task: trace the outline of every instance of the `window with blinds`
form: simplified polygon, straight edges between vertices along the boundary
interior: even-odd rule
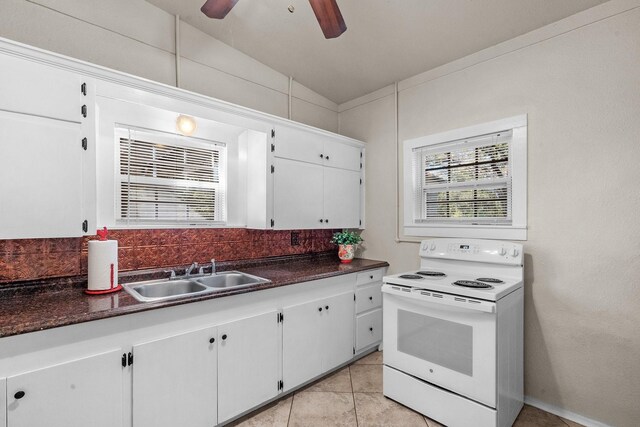
[[[427,146],[413,148],[413,161],[415,197],[414,205],[416,222],[439,224],[490,224],[511,225],[511,206],[512,190],[510,152],[512,133],[510,129],[490,134]]]
[[[526,240],[527,232],[527,115],[520,115],[407,140],[403,142],[403,233],[408,236],[503,239],[508,240]]]
[[[152,131],[118,127],[116,131],[116,144],[118,148],[117,165],[119,171],[116,216],[120,223],[129,224],[206,224],[224,223],[226,219],[225,193],[226,163],[226,146],[222,143]]]

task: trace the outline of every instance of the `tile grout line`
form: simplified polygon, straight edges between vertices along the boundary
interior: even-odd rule
[[[293,402],[295,397],[295,391],[291,396],[291,402],[290,406],[289,411],[287,422],[287,427],[289,427],[291,419],[292,410],[293,406]]]
[[[351,367],[356,363],[354,362],[348,366],[350,380],[352,397],[353,400],[354,412],[356,420],[356,427],[359,427],[359,423],[358,419],[356,403],[352,377],[351,371]]]

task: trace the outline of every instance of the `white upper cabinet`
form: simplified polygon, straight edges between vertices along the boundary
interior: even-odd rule
[[[83,82],[80,76],[74,73],[17,57],[2,54],[0,60],[0,110],[15,112],[75,122],[81,122],[83,99],[82,86]]]
[[[275,157],[291,159],[326,166],[354,170],[358,172],[361,168],[361,147],[347,142],[337,136],[323,135],[309,130],[282,126],[278,126],[275,130],[273,145],[273,153]]]
[[[323,152],[324,148],[324,139],[321,135],[293,127],[277,126],[275,129],[275,136],[273,144],[273,153],[275,157],[297,160],[321,165],[324,164],[324,157]]]
[[[293,160],[275,158],[274,163],[274,183],[273,187],[274,209],[274,228],[281,229],[311,229],[324,227],[323,200],[323,183],[324,167]]]
[[[326,140],[324,146],[323,154],[324,158],[324,165],[330,167],[346,169],[359,172],[361,169],[361,164],[362,152],[360,147],[357,147],[340,142],[330,140]]]
[[[123,424],[123,369],[121,365],[121,351],[117,350],[87,357],[10,377],[7,380],[7,427],[32,427],[37,426],[60,427],[115,427]]]
[[[224,206],[216,206],[216,212],[225,212],[226,225],[262,229],[356,228],[364,226],[364,144],[356,140],[202,96],[23,46],[0,39],[0,239],[80,237],[104,226],[127,226],[117,203],[119,195],[115,126],[153,130],[175,135],[177,114],[191,115],[199,122],[196,137],[226,145],[227,168],[221,168],[224,179],[216,184],[225,189]],[[207,222],[207,226],[220,226],[223,219]],[[203,224],[185,221],[186,226],[197,227]],[[218,196],[215,203],[222,204]]]
[[[86,195],[95,192],[84,178],[85,172],[95,173],[95,168],[90,168],[86,158],[88,146],[94,143],[88,124],[93,111],[87,80],[75,73],[33,60],[2,54],[0,60],[0,156],[0,239],[24,238],[76,237],[83,235],[89,228],[83,202]]]
[[[323,134],[302,128],[281,126],[276,128],[266,150],[263,142],[248,143],[248,157],[251,163],[248,174],[247,223],[248,228],[295,229],[342,228],[357,228],[362,226],[364,189],[362,167],[363,144],[338,135]],[[263,166],[255,159],[263,159]]]
[[[83,235],[83,171],[84,151],[81,145],[81,129],[79,124],[28,115],[0,111],[0,239],[59,237],[75,237]]]
[[[323,178],[324,184],[324,228],[357,228],[360,226],[361,174],[355,171],[332,168],[324,168],[324,174]]]

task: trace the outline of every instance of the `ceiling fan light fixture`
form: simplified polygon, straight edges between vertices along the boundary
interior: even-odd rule
[[[326,39],[335,38],[339,36],[346,31],[347,27],[336,1],[337,0],[308,0],[311,6],[321,28]]]
[[[217,19],[223,19],[231,10],[234,7],[238,0],[207,0],[201,8],[202,13],[204,13],[207,17]]]

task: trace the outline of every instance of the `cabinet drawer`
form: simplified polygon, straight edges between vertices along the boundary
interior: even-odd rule
[[[357,285],[361,285],[381,281],[383,276],[383,272],[382,268],[377,270],[372,270],[358,273],[357,278]]]
[[[360,288],[356,289],[356,313],[360,313],[374,308],[380,307],[382,302],[381,289],[381,284],[377,283],[376,284],[370,285]]]
[[[382,340],[382,309],[378,309],[369,313],[357,316],[356,319],[356,351],[358,351]]]

